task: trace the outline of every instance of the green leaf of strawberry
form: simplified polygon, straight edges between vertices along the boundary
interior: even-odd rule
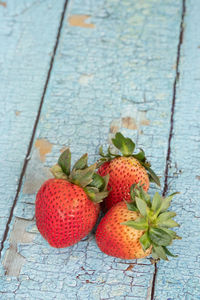
[[[149,236],[151,240],[154,244],[156,244],[160,246],[167,246],[171,244],[172,240],[172,238],[170,234],[169,234],[163,230],[159,228],[150,228],[149,232]]]
[[[73,169],[74,170],[81,170],[87,168],[88,156],[87,152],[86,154],[85,154],[74,164]]]
[[[137,206],[133,203],[132,202],[130,203],[126,202],[126,203],[128,210],[133,211],[138,211],[138,210]]]
[[[148,232],[146,232],[141,236],[140,241],[140,242],[144,251],[146,251],[151,245],[151,240],[150,240]]]
[[[140,212],[142,216],[146,216],[147,214],[147,205],[145,201],[141,198],[136,197],[136,199],[135,197],[137,207]]]
[[[152,254],[153,258],[157,259],[159,258],[167,260],[167,255],[172,256],[172,253],[165,247],[171,245],[174,239],[182,239],[172,230],[168,228],[179,227],[179,224],[171,218],[176,217],[176,213],[168,210],[173,197],[176,193],[164,198],[156,192],[152,200],[147,195],[140,185],[134,186],[134,190],[131,194],[132,198],[132,202],[127,204],[127,208],[133,212],[132,205],[135,209],[135,211],[139,211],[140,215],[135,221],[131,220],[124,223],[123,224],[134,228],[138,230],[145,230],[144,234],[140,237],[140,242],[144,250],[152,246]]]
[[[175,195],[179,193],[177,192],[175,193],[174,193],[163,199],[159,212],[163,212],[169,208],[172,200],[174,196]]]
[[[149,177],[149,180],[155,183],[159,186],[160,186],[160,180],[153,170],[151,169],[151,165],[147,160],[145,156],[145,152],[141,149],[140,148],[140,152],[135,154],[133,153],[135,149],[135,143],[129,138],[124,137],[119,131],[112,140],[113,145],[121,152],[123,157],[132,157],[139,161],[141,165],[145,168]],[[110,146],[108,149],[107,154],[104,154],[102,146],[99,149],[99,153],[101,157],[101,158],[98,162],[98,167],[105,163],[103,162],[111,161],[116,158],[121,156],[119,154],[115,154],[110,151]]]
[[[160,224],[164,223],[165,221],[172,218],[176,216],[176,213],[171,211],[167,211],[162,213],[161,213],[157,219],[157,223]]]
[[[163,246],[162,248],[163,248],[166,254],[167,255],[173,257],[178,257],[178,255],[175,255],[170,252],[167,248]]]
[[[50,170],[54,177],[60,179],[64,179],[68,180],[68,176],[65,174],[60,166],[56,164],[56,165],[53,166]]]
[[[154,244],[153,248],[152,253],[153,258],[156,259],[160,258],[164,260],[168,260],[165,249],[161,246],[155,246]]]
[[[159,187],[161,185],[160,182],[160,180],[153,170],[149,167],[147,165],[146,169],[147,169],[150,180],[150,181],[156,183]]]
[[[175,227],[180,227],[180,225],[178,223],[171,219],[169,219],[162,222],[163,223],[160,222],[158,223],[160,227],[172,228]]]
[[[65,150],[60,156],[58,160],[58,164],[62,169],[63,172],[68,176],[69,176],[71,167],[71,153],[69,148]]]
[[[89,185],[92,187],[97,187],[97,188],[102,190],[105,186],[105,182],[104,178],[99,175],[100,174],[94,173],[92,179],[92,181]]]
[[[135,148],[135,143],[129,138],[125,138],[120,132],[116,133],[115,138],[112,139],[112,141],[115,147],[121,151],[124,156],[128,156],[132,155],[133,152]]]
[[[51,169],[51,171],[55,178],[60,179],[64,179],[70,182],[83,188],[88,195],[89,198],[94,202],[98,203],[102,201],[107,195],[108,197],[108,192],[107,187],[109,179],[109,175],[103,177],[95,172],[97,164],[96,163],[88,167],[87,162],[88,164],[88,155],[87,153],[81,156],[81,158],[77,160],[71,170],[71,153],[69,149],[66,149],[60,156],[58,160],[58,164],[54,165]]]
[[[74,183],[83,187],[85,187],[90,184],[93,180],[93,175],[96,168],[96,164],[94,164],[89,167],[82,170],[72,170],[72,171],[69,177]]]
[[[138,230],[147,230],[148,228],[148,224],[146,219],[144,218],[138,218],[138,219],[134,221],[132,220],[122,223],[124,225],[128,225],[126,226],[132,227]]]
[[[162,198],[158,192],[157,191],[154,195],[152,202],[152,209],[156,211],[159,209],[162,203]]]
[[[133,157],[142,162],[145,162],[146,160],[145,153],[142,148],[141,150],[140,148],[140,152],[137,154],[133,154]]]

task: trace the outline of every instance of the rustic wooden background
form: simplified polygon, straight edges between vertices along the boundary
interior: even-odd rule
[[[101,300],[109,299],[124,300],[134,299],[139,300],[195,300],[200,299],[200,199],[200,162],[200,0],[194,0],[98,0],[28,0],[6,0],[0,2],[0,160],[1,167],[0,178],[0,238],[1,242],[0,293],[0,300],[16,299]],[[50,176],[48,167],[55,163],[60,151],[69,145],[73,153],[73,160],[77,159],[80,153],[88,152],[93,163],[97,157],[100,144],[106,145],[112,135],[119,130],[136,141],[138,147],[144,147],[155,171],[161,176],[162,186],[161,192],[167,194],[175,190],[182,193],[174,198],[173,207],[178,213],[176,220],[182,225],[178,232],[183,237],[182,241],[176,241],[171,249],[180,256],[167,262],[159,262],[157,266],[152,265],[150,260],[124,261],[107,256],[98,249],[92,234],[74,246],[64,249],[55,249],[50,247],[37,231],[34,219],[35,194],[43,181]]]

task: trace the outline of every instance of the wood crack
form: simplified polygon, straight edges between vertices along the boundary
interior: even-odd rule
[[[4,244],[7,238],[9,230],[10,225],[13,217],[14,211],[14,209],[17,203],[18,198],[22,185],[25,172],[29,161],[32,148],[37,128],[40,118],[41,112],[43,105],[46,92],[50,78],[54,63],[54,61],[57,49],[59,42],[64,19],[66,13],[68,2],[68,0],[65,0],[61,16],[57,34],[56,39],[56,40],[50,62],[49,68],[42,95],[36,119],[34,125],[32,134],[27,151],[24,162],[22,170],[20,176],[16,193],[14,201],[10,211],[10,214],[8,220],[6,224],[5,231],[1,242],[0,249],[0,259],[1,257],[2,251],[4,247]]]
[[[169,169],[171,158],[171,143],[173,135],[174,125],[174,115],[176,100],[176,96],[177,86],[179,79],[179,74],[180,76],[179,70],[181,51],[181,47],[183,42],[184,30],[184,20],[186,12],[186,0],[182,0],[182,12],[180,26],[179,40],[177,49],[176,70],[175,77],[173,85],[173,92],[171,109],[170,128],[168,140],[168,149],[166,159],[165,172],[164,174],[165,178],[164,183],[164,187],[162,195],[165,196],[168,191],[168,177]],[[152,283],[151,294],[151,300],[154,300],[156,281],[158,269],[156,262],[154,266],[154,271]]]

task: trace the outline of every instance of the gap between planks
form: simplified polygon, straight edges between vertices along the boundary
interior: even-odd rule
[[[174,123],[174,115],[176,100],[176,94],[177,86],[179,79],[179,74],[180,76],[179,69],[180,60],[181,52],[181,47],[183,42],[184,30],[184,20],[186,12],[186,0],[182,0],[182,10],[179,34],[179,40],[177,50],[176,69],[174,81],[173,86],[173,91],[171,109],[170,128],[168,140],[168,147],[166,159],[165,170],[164,177],[165,175],[164,183],[164,187],[162,195],[165,196],[168,191],[168,178],[169,168],[171,156],[171,143],[173,135]],[[152,283],[151,294],[151,300],[154,300],[154,296],[155,290],[158,267],[156,263],[155,263],[154,267],[154,271]]]
[[[58,45],[65,15],[67,10],[68,0],[66,0],[63,9],[57,34],[56,40],[53,51],[48,72],[43,91],[39,107],[32,134],[27,151],[22,170],[20,176],[18,185],[14,201],[11,209],[9,218],[7,222],[3,238],[1,243],[0,250],[0,256],[1,258],[1,253],[3,249],[5,241],[7,238],[9,230],[9,226],[12,220],[13,216],[14,209],[17,203],[18,198],[21,188],[23,179],[28,163],[34,140],[41,113],[42,108],[47,88],[51,74]],[[171,109],[170,128],[168,140],[168,149],[166,158],[165,173],[164,187],[163,192],[163,196],[165,196],[168,190],[168,176],[170,159],[171,149],[171,142],[173,134],[174,113],[176,100],[176,91],[177,85],[179,78],[179,67],[181,51],[181,46],[183,41],[184,27],[184,19],[186,11],[186,0],[182,0],[182,13],[181,17],[180,28],[179,41],[177,49],[176,70],[175,77],[173,85],[173,92]],[[154,300],[154,295],[156,282],[157,272],[158,269],[157,264],[155,264],[151,290],[151,300]]]
[[[24,174],[25,174],[29,159],[33,144],[37,128],[40,118],[41,112],[45,97],[47,88],[51,74],[53,67],[55,57],[60,38],[61,32],[62,26],[63,28],[63,23],[67,8],[68,2],[68,0],[65,0],[61,16],[55,43],[53,50],[52,56],[50,62],[49,68],[42,95],[36,119],[34,125],[32,134],[27,151],[24,162],[22,170],[20,176],[16,193],[13,204],[11,208],[10,213],[6,226],[2,241],[1,240],[0,251],[0,257],[1,259],[1,254],[4,247],[4,244],[7,238],[9,230],[9,227],[13,217],[14,209],[17,203],[18,198],[22,185]]]

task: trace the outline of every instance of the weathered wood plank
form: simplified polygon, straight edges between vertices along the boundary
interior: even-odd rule
[[[6,263],[6,257],[9,257],[9,243],[12,243],[12,234],[18,227],[23,232],[28,231],[33,234],[34,230],[30,223],[28,229],[23,221],[16,227],[20,218],[30,220],[34,218],[34,208],[35,194],[42,181],[48,177],[47,167],[56,161],[62,147],[71,146],[74,161],[82,152],[90,152],[93,162],[97,156],[99,144],[106,144],[108,138],[117,130],[122,130],[126,134],[136,139],[139,146],[144,146],[155,170],[162,176],[164,173],[170,124],[171,104],[176,58],[181,12],[181,1],[142,1],[138,2],[114,0],[98,3],[94,0],[81,2],[77,0],[70,3],[62,32],[51,79],[47,91],[34,146],[21,193],[15,210],[10,233],[4,248],[4,263],[9,273],[9,267]],[[18,253],[25,258],[25,263],[21,265],[20,275],[16,278],[7,277],[2,280],[2,291],[12,299],[22,299],[27,294],[32,299],[87,299],[150,299],[152,276],[154,269],[148,260],[134,261],[124,261],[106,256],[97,248],[93,234],[74,246],[64,249],[52,249],[39,234],[35,234],[35,240],[30,243],[30,236],[18,241]],[[14,256],[12,263],[16,262]]]
[[[200,299],[200,257],[199,253],[200,243],[199,235],[200,229],[200,208],[199,201],[200,187],[199,180],[200,170],[199,166],[200,156],[200,120],[199,122],[200,112],[199,90],[200,82],[200,33],[198,29],[200,25],[199,13],[200,7],[199,1],[194,1],[188,0],[186,3],[186,9],[184,29],[184,36],[181,48],[181,54],[179,71],[180,73],[179,82],[177,86],[177,92],[174,117],[174,127],[171,148],[169,176],[169,190],[178,191],[182,193],[174,199],[173,204],[174,210],[176,210],[178,215],[176,218],[181,225],[181,228],[177,230],[182,237],[182,241],[177,242],[173,247],[173,252],[179,255],[178,259],[173,259],[168,263],[159,263],[156,285],[155,300],[166,299],[180,299],[195,300]]]
[[[2,239],[5,228],[16,193],[17,188],[20,175],[31,137],[34,125],[48,72],[53,49],[56,41],[56,37],[60,22],[64,1],[51,1],[9,1],[0,6],[0,17],[1,21],[0,32],[1,47],[0,48],[0,88],[1,92],[0,99],[0,159],[1,163],[0,182],[0,192],[1,196],[0,207],[0,242]]]

